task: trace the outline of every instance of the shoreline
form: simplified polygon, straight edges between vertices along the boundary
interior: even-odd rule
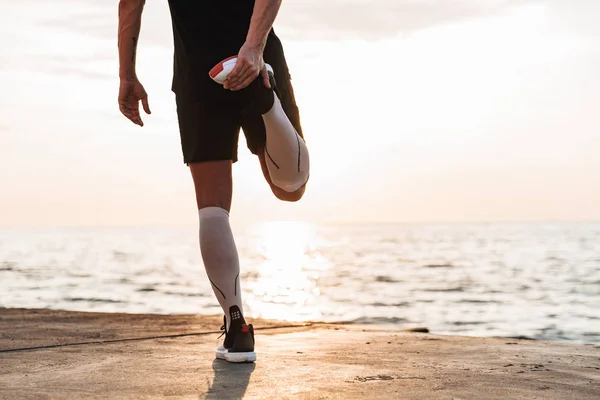
[[[318,323],[287,324],[255,319],[258,360],[252,364],[231,364],[214,358],[222,318],[218,316],[89,313],[81,312],[0,308],[0,397],[15,399],[38,397],[61,398],[161,398],[167,396],[182,398],[303,398],[311,399],[348,398],[394,398],[422,399],[475,398],[498,399],[565,398],[594,399],[600,397],[600,346],[571,344],[513,339],[452,336],[410,332],[374,325],[334,324]]]
[[[479,339],[510,339],[560,344],[592,346],[596,345],[600,346],[600,343],[569,340],[540,339],[523,335],[492,335],[488,336],[480,335],[475,335],[447,332],[436,332],[423,325],[414,324],[379,322],[367,322],[351,320],[349,321],[330,321],[308,320],[304,321],[290,320],[276,320],[248,317],[249,323],[257,323],[269,327],[284,325],[294,326],[327,325],[360,326],[375,327],[382,330],[395,330],[404,332],[427,333],[442,336],[454,336]],[[4,315],[8,315],[18,313],[29,313],[43,315],[46,313],[51,313],[79,315],[91,315],[120,318],[130,317],[134,319],[156,317],[191,318],[189,319],[205,318],[216,321],[213,326],[218,329],[222,324],[223,314],[176,313],[153,313],[121,312],[112,312],[88,310],[84,311],[78,310],[42,308],[8,307],[0,307],[0,318]]]
[[[28,328],[29,336],[23,335],[24,339],[13,338],[10,343],[14,344],[18,342],[43,342],[42,346],[54,345],[62,340],[67,340],[73,337],[67,334],[68,330],[60,329],[60,324],[79,324],[80,330],[88,327],[94,327],[98,324],[111,333],[92,335],[100,343],[112,340],[123,340],[124,335],[128,335],[127,340],[136,340],[130,336],[137,334],[146,334],[169,337],[214,333],[218,335],[223,322],[223,314],[165,314],[143,313],[113,313],[90,311],[79,311],[25,308],[6,308],[0,307],[0,332],[4,329],[4,325],[10,321],[12,329]],[[299,321],[287,321],[256,318],[249,318],[248,322],[254,324],[256,331],[276,329],[301,328],[306,328],[318,326],[351,326],[377,330],[422,333],[430,333],[426,327],[413,326],[403,327],[392,324],[363,324],[343,322]],[[44,324],[46,329],[51,329],[54,333],[51,344],[47,344],[47,339],[32,336],[29,325],[31,321]],[[144,327],[140,330],[123,330],[125,322],[128,328],[135,327]],[[0,333],[0,352],[5,349]],[[157,323],[156,327],[152,329],[147,328],[150,323]]]

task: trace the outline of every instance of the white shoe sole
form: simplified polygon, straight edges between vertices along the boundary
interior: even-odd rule
[[[216,353],[216,358],[225,360],[232,363],[247,363],[256,361],[256,352],[230,352],[221,345],[218,346]]]
[[[234,68],[237,62],[237,56],[232,56],[222,61],[216,65],[209,71],[209,75],[211,79],[218,83],[222,85],[226,80],[228,76]],[[273,68],[269,64],[265,64],[267,70],[273,74],[274,74]]]

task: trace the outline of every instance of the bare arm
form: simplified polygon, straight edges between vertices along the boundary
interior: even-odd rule
[[[147,93],[137,78],[136,69],[136,58],[137,46],[141,25],[141,18],[143,10],[145,4],[145,0],[120,0],[118,11],[118,45],[120,86],[118,99],[120,111],[129,119],[137,125],[144,126],[139,111],[140,100],[146,113],[150,114]]]
[[[272,28],[281,5],[281,0],[256,0],[249,30],[246,41],[250,46],[257,47],[263,50],[266,44],[268,34]]]
[[[118,15],[119,20],[118,29],[119,70],[119,75],[121,79],[134,78],[136,77],[135,65],[137,46],[141,25],[141,18],[143,10],[145,4],[145,0],[120,0],[119,4]]]
[[[254,8],[249,30],[245,42],[238,55],[238,60],[234,69],[230,74],[224,85],[225,89],[238,90],[246,87],[261,73],[263,81],[266,86],[270,88],[270,84],[264,63],[263,54],[269,33],[272,27],[280,8],[282,0],[255,0]]]

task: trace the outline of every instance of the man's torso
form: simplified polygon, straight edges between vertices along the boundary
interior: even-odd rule
[[[173,27],[174,43],[174,69],[173,90],[177,93],[188,91],[203,90],[204,87],[213,85],[208,78],[208,71],[215,65],[222,60],[238,53],[246,38],[252,16],[254,5],[254,0],[215,0],[211,1],[195,0],[169,0]],[[269,34],[265,58],[274,46],[280,45],[273,31]]]

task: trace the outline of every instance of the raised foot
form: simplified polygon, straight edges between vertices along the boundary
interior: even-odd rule
[[[234,68],[237,62],[237,56],[231,56],[222,61],[217,64],[209,71],[209,77],[219,84],[223,85],[227,78]],[[273,75],[273,68],[269,64],[265,64],[268,71]]]

